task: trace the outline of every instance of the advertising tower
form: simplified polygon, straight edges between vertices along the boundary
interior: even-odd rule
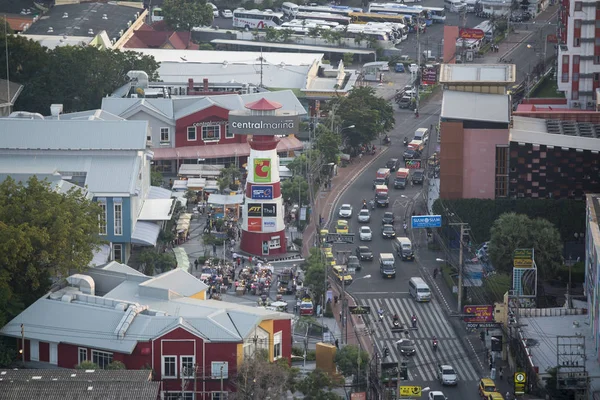
[[[241,250],[254,255],[263,256],[287,253],[284,218],[284,211],[279,174],[279,158],[277,153],[278,137],[298,133],[298,112],[281,110],[282,104],[262,99],[245,105],[246,110],[229,112],[229,126],[232,133],[240,135],[251,135],[249,142],[251,149],[247,166],[248,173],[245,191],[245,203],[242,209],[243,220],[242,225]]]

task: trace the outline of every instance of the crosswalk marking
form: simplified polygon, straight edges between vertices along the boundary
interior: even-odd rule
[[[410,298],[371,298],[359,300],[362,304],[370,306],[372,314],[363,318],[368,325],[379,354],[383,354],[383,349],[387,347],[391,353],[383,362],[395,362],[408,361],[409,381],[437,381],[437,365],[442,364],[448,364],[453,366],[461,381],[476,381],[480,378],[471,363],[471,357],[462,346],[460,339],[456,337],[444,314],[444,310],[434,301],[427,303],[417,303]],[[409,338],[415,341],[416,349],[416,355],[403,358],[395,343],[402,338]],[[392,332],[393,318],[394,313],[399,316],[399,320],[404,329],[400,332]],[[411,329],[411,317],[414,313],[417,317],[417,329]],[[433,350],[432,343],[433,337],[437,338],[439,343],[437,351]],[[382,323],[377,314],[381,308],[385,313]],[[408,329],[408,337],[404,331]]]

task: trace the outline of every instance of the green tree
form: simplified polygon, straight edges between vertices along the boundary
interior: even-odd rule
[[[79,364],[75,366],[75,369],[84,370],[97,370],[101,368],[98,366],[99,365],[90,361],[84,361]]]
[[[342,132],[343,138],[348,145],[355,148],[374,139],[380,135],[393,129],[395,121],[393,108],[389,101],[377,96],[374,88],[367,86],[363,87],[356,87],[352,89],[347,97],[339,97],[333,101],[332,107],[335,111],[336,116],[347,126],[354,125],[355,129],[347,129]]]
[[[154,186],[161,187],[163,184],[163,176],[162,172],[153,167],[151,170],[151,185]]]
[[[5,32],[9,34],[13,34],[14,32],[8,23],[6,19],[2,16],[0,16],[0,33],[1,31],[3,35]]]
[[[211,6],[207,4],[206,0],[164,0],[162,7],[164,19],[168,26],[175,30],[188,31],[195,27],[199,27],[210,26],[213,21],[213,10]]]
[[[153,276],[157,272],[165,272],[174,269],[177,263],[173,253],[168,252],[160,253],[153,249],[149,248],[142,251],[138,258],[138,261],[143,268],[143,273],[148,276]]]
[[[294,33],[295,32],[291,29],[287,28],[279,31],[279,40],[284,43],[285,43],[289,42]]]
[[[353,376],[358,376],[359,366],[360,366],[361,377],[364,376],[369,360],[369,354],[365,351],[358,348],[360,347],[353,345],[347,345],[336,352],[335,361],[339,371],[346,377]]]
[[[533,248],[535,252],[535,259],[540,280],[551,279],[562,264],[562,257],[561,253],[562,245],[558,231],[549,221],[540,218],[532,219],[523,214],[507,213],[500,216],[494,223],[491,229],[491,237],[489,247],[489,254],[491,261],[495,268],[502,272],[511,273],[513,266],[513,254],[515,249],[523,248],[528,249]]]
[[[341,400],[341,397],[331,391],[331,389],[337,386],[330,376],[322,370],[317,368],[309,373],[305,378],[298,383],[298,390],[304,394],[304,399],[309,400]]]
[[[250,400],[272,398],[283,398],[288,390],[294,391],[297,383],[298,369],[289,367],[287,359],[280,359],[275,362],[268,361],[268,352],[257,350],[253,356],[249,357],[245,357],[243,361],[237,369],[236,376],[232,379],[238,391],[229,394],[236,400]]]
[[[272,27],[267,27],[264,32],[265,32],[265,41],[270,42],[275,42],[279,41],[280,34],[279,33],[280,31],[275,29]]]
[[[123,362],[116,360],[113,361],[107,365],[106,369],[109,370],[125,370],[126,368],[125,364]]]
[[[353,63],[354,57],[354,53],[349,52],[343,54],[343,60],[344,66],[348,67],[349,66]]]
[[[100,209],[98,205],[87,198],[82,190],[71,189],[68,193],[62,194],[54,190],[47,181],[41,181],[34,177],[30,178],[26,183],[16,182],[10,177],[0,184],[0,327],[48,291],[51,283],[50,278],[59,275],[66,276],[71,271],[83,271],[92,260],[93,254],[102,242],[98,236]]]
[[[310,254],[306,262],[305,269],[305,276],[304,285],[310,289],[313,295],[313,301],[318,305],[322,303],[325,292],[327,289],[325,281],[326,281],[326,267],[325,260],[323,259],[319,248],[314,247],[310,249]]]
[[[229,166],[221,170],[221,177],[226,177],[229,181],[228,187],[232,190],[237,190],[239,186],[238,182],[239,182],[242,177],[242,171],[234,164],[230,164]]]
[[[301,204],[298,205],[308,204],[309,202],[308,192],[309,188],[308,183],[304,177],[300,176],[295,176],[291,179],[284,180],[281,184],[281,190],[283,198],[287,200],[289,199],[293,204],[298,200]]]
[[[322,163],[337,163],[339,152],[340,154],[339,147],[341,144],[341,136],[332,132],[323,125],[319,124],[317,128],[316,139],[316,147],[319,151],[322,156]]]

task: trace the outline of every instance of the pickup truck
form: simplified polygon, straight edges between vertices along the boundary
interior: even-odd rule
[[[397,189],[404,189],[405,190],[410,170],[406,168],[399,168],[396,173],[396,176],[394,180],[394,188]]]
[[[418,170],[413,170],[412,175],[412,183],[415,184],[423,184],[424,182],[424,170],[420,169],[416,169]]]
[[[389,168],[379,168],[376,173],[376,177],[374,181],[373,182],[373,189],[375,189],[377,185],[386,185],[386,187],[389,183],[389,178],[391,174],[391,172]]]

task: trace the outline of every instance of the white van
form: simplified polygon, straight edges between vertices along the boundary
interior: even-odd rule
[[[409,292],[412,297],[418,302],[429,302],[431,299],[431,292],[429,286],[425,283],[423,279],[419,277],[412,277],[409,281]]]
[[[419,140],[426,144],[429,138],[429,129],[427,128],[420,128],[415,131],[415,132],[413,140]]]
[[[395,249],[398,256],[400,256],[403,261],[410,261],[414,260],[414,255],[412,247],[412,243],[408,237],[397,237],[393,242],[393,246]]]
[[[209,3],[206,4],[208,5],[212,8],[213,12],[213,17],[215,18],[219,17],[219,11],[215,4]]]
[[[284,2],[281,7],[282,11],[286,16],[291,17],[295,17],[297,14],[299,10],[299,6],[297,4],[290,2]]]

